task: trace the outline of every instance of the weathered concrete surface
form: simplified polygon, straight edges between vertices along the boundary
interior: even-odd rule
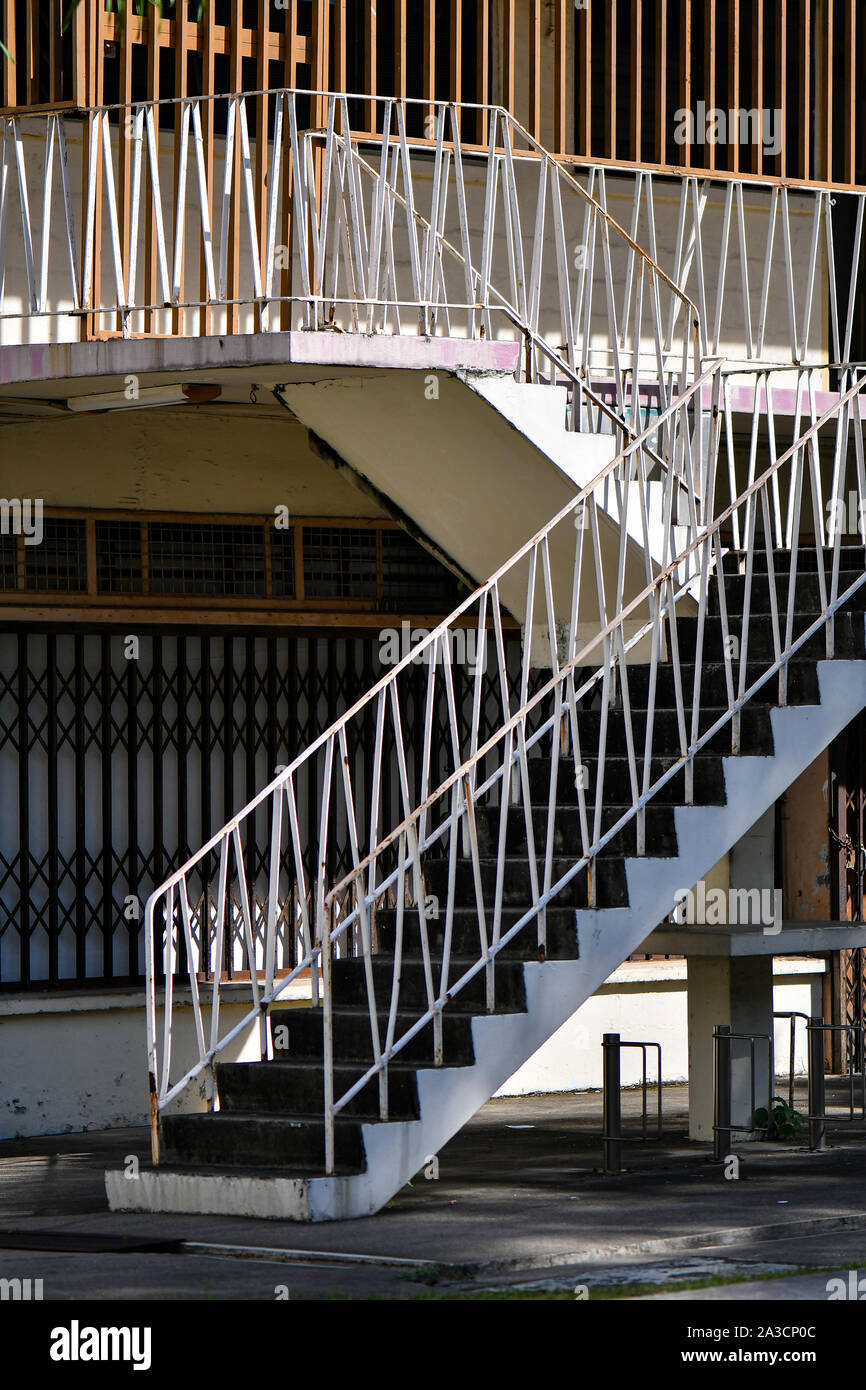
[[[717,1266],[732,1275],[779,1266],[793,1274],[808,1265],[866,1269],[866,1125],[831,1126],[831,1149],[819,1156],[771,1145],[751,1145],[735,1182],[706,1160],[706,1147],[687,1144],[687,1090],[665,1088],[665,1143],[626,1147],[624,1175],[601,1175],[599,1094],[512,1098],[490,1102],[439,1154],[439,1179],[418,1178],[374,1218],[313,1226],[218,1217],[111,1214],[105,1208],[101,1177],[105,1167],[122,1167],[131,1153],[145,1159],[148,1136],[140,1129],[0,1144],[0,1277],[44,1277],[47,1297],[274,1298],[277,1284],[286,1284],[292,1298],[404,1297],[425,1293],[438,1276],[437,1291],[452,1296],[494,1286],[551,1285],[621,1281],[623,1268],[649,1281]],[[192,1242],[187,1253],[104,1254],[85,1236]],[[67,1237],[68,1250],[9,1250],[10,1228],[33,1238]],[[631,1126],[638,1120],[638,1093],[626,1093]],[[220,1253],[203,1254],[202,1244],[222,1246]],[[427,1262],[452,1267],[430,1271]],[[351,1263],[366,1255],[373,1264]],[[409,1266],[382,1264],[396,1258]]]
[[[123,378],[130,372],[148,377],[148,385],[158,385],[181,376],[222,380],[225,373],[257,373],[259,380],[284,381],[280,369],[293,363],[326,367],[409,368],[428,370],[468,370],[513,371],[519,351],[517,343],[375,334],[371,335],[296,331],[260,334],[233,334],[180,338],[122,339],[76,343],[9,345],[0,347],[0,387],[26,383],[29,394],[40,394],[38,384],[52,382],[54,396],[63,383],[76,383],[72,394],[123,389]]]
[[[640,1295],[634,1301],[774,1301],[828,1301],[828,1286],[832,1289],[834,1280],[841,1279],[847,1285],[849,1272],[846,1268],[833,1271],[793,1276],[763,1281],[745,1281],[723,1286]]]

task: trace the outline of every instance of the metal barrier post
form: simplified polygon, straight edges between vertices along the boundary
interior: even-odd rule
[[[714,1161],[721,1162],[730,1153],[731,1143],[731,1025],[719,1025],[714,1029],[715,1051],[715,1086]]]
[[[773,1016],[774,1020],[788,1019],[790,1024],[789,1031],[789,1066],[788,1089],[788,1101],[790,1108],[794,1109],[794,1101],[796,1025],[797,1019],[803,1019],[808,1026],[810,1019],[808,1015],[799,1011],[774,1011]],[[772,1082],[775,1086],[775,1075]],[[772,1093],[770,1098],[772,1102]]]
[[[808,1101],[810,1150],[815,1151],[823,1150],[825,1146],[825,1086],[824,1063],[824,1025],[822,1017],[812,1017],[807,1025],[808,1047]]]
[[[620,1034],[605,1034],[602,1039],[603,1051],[603,1082],[604,1172],[609,1173],[618,1173],[622,1170],[621,1153],[621,1089]]]

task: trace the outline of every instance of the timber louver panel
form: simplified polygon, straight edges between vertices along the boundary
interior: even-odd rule
[[[231,599],[252,605],[255,600],[309,600],[321,609],[333,598],[367,609],[448,612],[459,600],[459,584],[454,575],[416,540],[393,523],[373,521],[310,524],[302,518],[285,522],[259,518],[217,519],[118,515],[102,518],[98,514],[26,516],[28,535],[9,504],[0,518],[0,595],[69,595]],[[40,524],[43,532],[36,545],[34,538]]]

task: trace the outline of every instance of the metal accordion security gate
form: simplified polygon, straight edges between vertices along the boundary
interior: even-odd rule
[[[74,630],[45,627],[0,631],[0,920],[0,990],[136,985],[144,976],[143,906],[152,889],[385,674],[379,630],[333,632],[329,635],[277,631],[146,631],[132,637],[117,628]],[[426,671],[410,664],[399,693],[407,749],[419,741],[425,715]],[[245,830],[244,853],[250,892],[255,898],[267,882],[265,820]],[[453,668],[455,698],[467,741],[471,724],[471,671],[457,662]],[[372,724],[349,750],[359,778],[370,777],[375,735]],[[302,838],[316,822],[315,781],[297,789]],[[348,847],[338,832],[330,844],[330,874],[349,866]],[[229,943],[224,967],[228,978],[249,968],[237,943]],[[520,640],[514,632],[506,643],[509,665],[519,683]],[[392,797],[400,795],[396,777],[383,783],[383,818],[389,823]],[[487,721],[502,713],[482,703],[479,734],[483,742]],[[208,885],[201,886],[200,926],[207,921]],[[432,713],[447,722],[446,709]]]
[[[831,785],[833,789],[830,832],[834,915],[841,921],[865,922],[864,879],[866,875],[866,720],[861,714],[831,745]],[[866,949],[856,948],[839,952],[839,1023],[855,1027],[855,1064],[858,1069],[863,1067],[861,1026],[866,1022]],[[833,1059],[840,1067],[842,1051]]]

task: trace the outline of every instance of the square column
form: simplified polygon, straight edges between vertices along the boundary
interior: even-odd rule
[[[689,1138],[712,1143],[714,1116],[714,1061],[713,1030],[716,1025],[729,1025],[733,1034],[773,1036],[773,955],[719,957],[695,955],[688,958],[687,998],[688,1016],[689,1106]],[[731,1115],[734,1121],[743,1124],[751,1121],[751,1068],[748,1042],[732,1043]],[[769,1078],[767,1044],[757,1041],[755,1053],[755,1107],[766,1104]]]

